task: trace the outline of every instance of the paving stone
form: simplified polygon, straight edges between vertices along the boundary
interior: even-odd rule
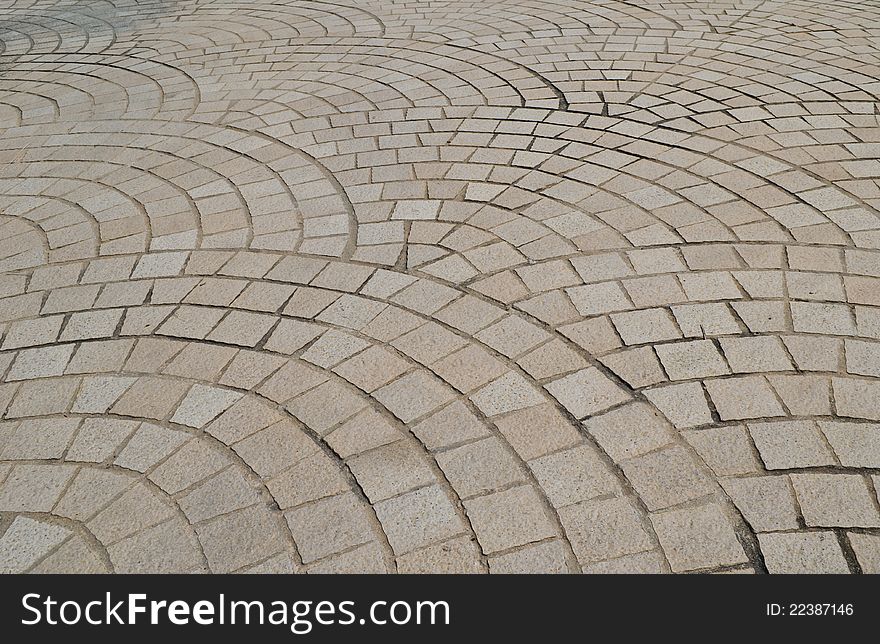
[[[203,427],[230,407],[242,397],[242,393],[197,384],[192,387],[180,404],[172,416],[171,421],[177,423],[197,428]]]
[[[435,363],[430,368],[445,381],[463,393],[468,393],[504,374],[507,370],[504,364],[479,346],[468,345]]]
[[[189,435],[182,432],[172,430],[149,423],[144,423],[138,429],[115,459],[113,464],[140,472],[145,472],[158,462],[164,459],[188,439]]]
[[[42,416],[63,413],[69,409],[73,398],[81,382],[79,378],[63,378],[65,379],[43,380],[23,383],[18,389],[15,396],[6,412],[6,418],[14,418],[26,416]]]
[[[880,383],[870,381],[847,378],[832,378],[832,386],[837,414],[841,416],[880,421]]]
[[[334,372],[338,374],[359,388],[369,393],[396,378],[408,370],[410,366],[406,361],[387,350],[381,347],[370,347],[334,368]]]
[[[66,450],[80,422],[79,418],[47,418],[43,419],[26,419],[21,421],[8,438],[0,451],[0,458],[7,460],[49,460],[60,459]]]
[[[871,423],[856,423],[819,420],[818,425],[842,465],[847,467],[868,468],[875,468],[880,467],[880,425]]]
[[[566,561],[565,549],[559,541],[554,540],[527,546],[513,552],[489,558],[489,572],[495,574],[565,574],[569,571]]]
[[[664,418],[644,403],[635,402],[584,421],[584,425],[589,433],[595,438],[601,448],[616,462],[641,455],[668,444],[672,439],[671,428]]]
[[[437,463],[460,498],[465,498],[488,493],[515,483],[525,482],[525,471],[518,459],[503,445],[502,440],[491,437],[437,454],[436,459]]]
[[[82,522],[86,522],[112,502],[135,483],[134,479],[118,471],[104,470],[92,468],[83,468],[77,474],[58,502],[53,509],[53,514]]]
[[[202,568],[202,559],[195,539],[183,521],[172,520],[144,531],[109,547],[108,554],[116,570],[121,573],[136,571],[148,571],[152,573],[167,573],[178,570],[197,571]]]
[[[728,520],[717,505],[709,504],[701,506],[653,514],[651,519],[661,544],[674,572],[742,564],[748,561],[743,550]]]
[[[790,485],[785,476],[757,476],[753,477],[722,479],[720,483],[745,519],[755,532],[766,532],[778,530],[790,530],[798,528],[798,514]]]
[[[612,314],[611,320],[626,345],[661,342],[681,338],[681,333],[673,319],[665,309],[648,309],[632,312]]]
[[[367,403],[357,393],[337,382],[330,381],[319,385],[287,404],[286,409],[307,427],[321,435],[328,433],[331,429],[365,408]]]
[[[349,459],[346,464],[371,502],[374,503],[435,482],[434,474],[425,458],[424,453],[414,442],[400,440],[388,445],[382,446]]]
[[[175,516],[174,510],[155,492],[141,482],[129,488],[125,493],[118,497],[99,513],[86,523],[86,526],[102,544],[109,545],[131,536],[146,528],[156,525]]]
[[[597,562],[583,567],[583,572],[589,574],[659,574],[665,572],[662,555],[657,552],[644,552],[631,555],[627,555],[614,559],[602,562]]]
[[[462,521],[455,511],[454,507],[438,485],[433,485],[378,503],[374,507],[391,546],[397,554],[402,555],[421,547],[455,536],[465,530]]]
[[[374,392],[374,397],[398,418],[406,423],[421,417],[448,402],[454,397],[452,390],[432,378],[423,371],[416,371],[400,378]]]
[[[111,413],[128,416],[144,418],[163,419],[171,413],[188,388],[188,383],[171,379],[155,377],[142,377],[132,384],[111,408]]]
[[[835,465],[834,455],[816,426],[809,421],[790,421],[786,422],[760,423],[749,423],[749,430],[764,463],[768,470],[781,469],[789,469]]]
[[[711,341],[702,340],[700,341],[657,345],[656,351],[669,377],[674,380],[682,380],[723,375],[730,373],[728,366],[716,347]]]
[[[350,574],[354,573],[363,574],[383,574],[389,571],[385,559],[384,552],[376,543],[369,543],[353,550],[328,557],[309,566],[308,574]]]
[[[467,514],[484,554],[490,554],[510,548],[542,540],[555,535],[555,530],[547,511],[531,485],[524,485],[503,491],[472,499],[464,503]]]
[[[251,435],[260,430],[285,420],[284,414],[265,402],[252,396],[242,396],[236,392],[230,392],[236,394],[236,401],[227,409],[218,415],[212,416],[214,420],[205,427],[205,431],[227,445],[235,443]],[[202,386],[194,385],[193,389]],[[210,396],[213,392],[206,392]],[[225,406],[225,399],[221,406]],[[203,422],[200,427],[205,426]]]
[[[749,373],[793,370],[793,366],[780,340],[776,338],[762,336],[764,337],[722,338],[720,342],[724,354],[734,373]]]
[[[7,376],[7,381],[24,380],[61,375],[64,371],[74,349],[74,344],[63,345],[24,350],[19,352]]]
[[[646,390],[645,395],[651,403],[657,407],[676,428],[686,428],[704,425],[712,422],[712,416],[703,390],[699,383],[686,383]]]
[[[865,479],[857,474],[820,474],[795,474],[791,477],[794,488],[807,525],[819,527],[880,527],[880,514]]]
[[[326,436],[325,441],[343,459],[356,454],[397,441],[401,438],[402,434],[391,421],[375,410],[371,409],[366,409],[341,425]]]
[[[849,532],[847,536],[863,573],[868,574],[877,574],[880,570],[880,536],[873,534]]]
[[[784,416],[784,411],[766,380],[759,376],[748,376],[739,378],[712,380],[706,382],[706,388],[722,420],[732,420],[779,416]]]
[[[509,372],[478,391],[470,397],[476,406],[487,416],[493,416],[519,410],[540,404],[545,400],[536,387],[529,383],[527,379],[515,372]]]
[[[202,545],[211,572],[222,573],[231,572],[275,554],[285,546],[268,510],[259,506],[254,506],[195,526],[199,541]]]
[[[67,452],[67,458],[72,461],[101,463],[111,457],[139,425],[139,421],[102,418],[86,418],[83,422]]]
[[[170,494],[175,494],[204,479],[230,464],[229,458],[211,442],[201,437],[197,437],[184,444],[149,474],[148,478],[164,491]]]
[[[409,553],[398,558],[398,572],[405,574],[473,574],[482,572],[478,549],[475,543],[466,537],[459,537],[440,544],[429,546],[418,551]]]
[[[74,537],[64,543],[50,554],[41,560],[30,572],[38,574],[104,574],[110,572],[108,567],[82,538]]]
[[[11,470],[0,488],[0,509],[5,511],[50,512],[76,471],[75,467],[71,465],[33,464],[17,464]]]
[[[768,571],[777,574],[845,574],[850,571],[834,533],[827,531],[821,532],[795,533],[779,533],[759,534],[758,538],[760,546]]]
[[[654,547],[654,543],[637,511],[629,500],[622,498],[604,500],[588,501],[569,506],[560,510],[559,515],[577,558],[581,565],[586,566],[594,562],[616,558],[624,555],[643,552]]]
[[[0,571],[5,574],[20,573],[25,572],[71,535],[70,531],[64,527],[50,523],[38,521],[24,516],[17,516],[0,539]]]
[[[563,416],[552,404],[546,403],[527,409],[519,410],[492,420],[508,442],[523,460],[531,460],[562,448],[572,446],[580,442],[581,438],[574,424]]]
[[[285,510],[305,503],[344,492],[348,487],[345,475],[340,466],[324,453],[317,450],[295,460],[293,466],[269,480],[265,485],[280,508]]]
[[[798,374],[796,375],[769,375],[768,378],[773,388],[791,414],[802,416],[819,416],[832,414],[832,408],[830,379],[826,377]]]
[[[235,444],[232,449],[261,477],[271,476],[318,452],[319,448],[296,423],[284,420],[259,431]]]
[[[639,389],[666,381],[667,377],[661,365],[653,348],[649,346],[643,346],[617,352],[600,357],[599,361],[631,387]]]
[[[608,465],[604,463],[595,448],[585,444],[578,447],[548,455],[531,461],[529,467],[552,505],[556,508],[606,495],[621,493],[620,485]]]
[[[687,451],[683,447],[674,446],[646,454],[623,462],[621,466],[626,476],[639,496],[650,510],[657,510],[680,504],[706,495],[712,492],[714,488],[706,474],[700,469]]]
[[[697,430],[682,432],[683,437],[695,450],[699,456],[712,470],[718,476],[729,476],[745,474],[756,472],[760,467],[752,443],[745,427],[741,426],[713,427]]]
[[[554,381],[544,387],[555,398],[574,416],[581,419],[609,408],[615,405],[629,400],[630,396],[596,368],[592,367]]]

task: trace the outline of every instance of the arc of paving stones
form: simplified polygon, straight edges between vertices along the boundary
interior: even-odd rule
[[[546,139],[536,135],[498,133],[499,121],[476,118],[472,127],[483,134],[468,134],[468,125],[460,126],[458,134],[440,132],[399,139],[400,144],[422,150],[426,140],[461,150],[461,158],[445,162],[417,160],[400,162],[394,153],[373,159],[373,171],[349,169],[356,158],[370,159],[364,151],[340,156],[334,144],[316,144],[312,131],[280,138],[319,157],[349,191],[358,220],[387,224],[376,227],[379,239],[390,241],[404,233],[400,224],[389,220],[431,220],[439,218],[440,203],[459,196],[522,208],[546,196],[563,200],[589,214],[596,214],[618,231],[590,237],[593,245],[655,244],[733,239],[774,242],[790,239],[789,233],[801,242],[826,241],[830,233],[846,244],[870,245],[880,221],[872,204],[839,188],[811,179],[794,185],[789,166],[729,147],[733,163],[708,158],[699,153],[707,143],[717,156],[724,144],[681,135],[668,144],[668,131],[648,130],[638,139],[597,129],[584,134],[584,126],[543,124]],[[578,216],[559,211],[557,223],[573,234],[595,232],[595,220],[576,221]],[[539,111],[522,111],[523,132],[538,131],[534,122],[555,118]],[[377,165],[392,181],[376,185]],[[556,213],[544,214],[543,204],[535,207],[537,217],[549,219]],[[750,187],[739,192],[726,189],[738,181]],[[603,117],[588,117],[597,126],[609,124]],[[596,194],[596,188],[613,194],[612,201]],[[473,147],[478,144],[492,148],[492,156]],[[456,214],[466,221],[469,214],[462,206]],[[773,184],[757,174],[762,169],[772,177]],[[355,192],[356,186],[370,184],[363,192]],[[430,131],[433,123],[425,122],[423,130]],[[381,140],[383,130],[373,130]],[[494,178],[497,185],[483,185]],[[457,208],[448,204],[444,207],[454,212]]]
[[[457,1],[428,7],[400,5],[385,6],[380,2],[374,1],[365,4],[381,15],[389,33],[438,34],[450,39],[464,36],[475,39],[508,33],[535,32],[540,33],[562,31],[576,36],[611,28],[644,29],[654,25],[660,28],[672,28],[676,25],[671,19],[657,14],[648,7],[619,2],[583,3],[545,2],[523,2],[513,6],[499,1],[479,4]]]
[[[96,179],[115,186],[112,192],[128,187],[123,197],[136,204],[137,214],[129,216],[116,208],[118,197],[108,194],[110,204],[92,196],[88,208],[93,230],[87,233],[81,221],[63,222],[55,234],[66,239],[69,226],[78,226],[92,244],[109,243],[100,253],[131,252],[148,244],[151,249],[182,249],[198,247],[266,248],[343,255],[348,244],[349,218],[346,204],[331,181],[308,157],[268,138],[206,125],[141,121],[97,121],[85,123],[10,128],[0,146],[9,162],[4,174],[17,180],[6,180],[7,191],[22,196],[24,203],[44,190],[59,190],[59,178]],[[42,145],[33,148],[34,139],[39,139]]]
[[[520,105],[557,108],[560,104],[558,91],[538,75],[523,66],[492,54],[475,55],[472,50],[430,42],[404,39],[354,38],[305,39],[264,41],[264,45],[274,63],[268,64],[255,58],[250,44],[238,44],[218,55],[213,48],[192,49],[177,53],[157,43],[155,56],[171,65],[180,66],[199,82],[205,101],[220,100],[227,95],[243,98],[250,92],[254,100],[267,95],[285,105],[292,94],[305,104],[303,94],[312,89],[339,105],[343,112],[431,105]],[[256,62],[243,64],[236,61],[251,59]],[[237,67],[235,72],[229,72],[231,63]],[[351,94],[340,92],[343,87]]]
[[[0,51],[5,56],[12,57],[25,54],[88,53],[101,53],[114,44],[121,33],[140,25],[150,16],[163,11],[167,3],[163,0],[117,0],[113,3],[67,3],[61,2],[47,3],[40,0],[28,3],[15,1],[4,7],[4,15],[0,21]]]
[[[859,561],[867,561],[877,525],[876,490],[877,424],[878,411],[866,400],[872,396],[876,331],[877,251],[790,245],[707,244],[572,257],[571,262],[588,286],[562,287],[572,268],[567,263],[518,269],[515,274],[547,289],[545,296],[524,295],[526,307],[592,354],[616,374],[648,397],[684,434],[720,479],[756,532],[833,528],[840,543],[828,532],[800,534],[758,534],[773,571],[787,570],[783,552],[801,549],[820,559],[825,570],[859,569]],[[787,473],[792,473],[800,511],[787,487]],[[557,318],[548,318],[549,303],[561,301],[569,308],[556,305]],[[834,514],[830,505],[850,505],[848,512]],[[618,312],[592,310],[593,301]],[[828,490],[824,502],[815,491],[822,485]],[[852,551],[852,541],[859,554],[845,559]],[[573,310],[564,292],[579,310]]]
[[[768,7],[756,7],[746,15],[738,18],[732,26],[744,29],[750,27],[754,28],[756,23],[763,22],[775,31],[788,32],[802,34],[824,23],[827,27],[829,22],[839,23],[842,28],[860,31],[872,25],[877,12],[873,6],[863,7],[858,3],[846,1],[835,7],[835,14],[829,15],[827,6],[815,6],[808,2],[797,0],[791,3],[775,3]]]
[[[273,4],[270,9],[239,2],[178,2],[174,9],[141,28],[125,41],[125,47],[155,49],[165,52],[264,41],[337,36],[382,37],[386,28],[378,17],[357,5],[349,6],[339,3],[311,2],[299,5]],[[174,31],[169,33],[168,25],[173,25]]]
[[[0,271],[5,272],[47,264],[48,259],[47,255],[48,241],[45,233],[25,218],[6,216],[0,216],[0,247]],[[5,212],[9,212],[2,203],[0,198],[0,208]]]
[[[296,422],[252,395],[214,386],[208,387],[169,377],[121,374],[27,380],[13,393],[5,417],[22,420],[5,424],[3,459],[14,464],[2,491],[4,510],[51,513],[81,521],[107,549],[114,570],[132,572],[176,572],[188,570],[290,572],[304,563],[316,571],[351,566],[376,572],[385,572],[382,532],[331,461]],[[129,361],[150,364],[144,352],[157,346],[136,347]],[[77,473],[78,463],[102,463],[98,472]],[[205,427],[216,415],[235,404],[232,420],[225,418]],[[35,497],[29,492],[42,479],[48,479],[45,494]],[[293,547],[292,533],[301,542],[301,557]],[[96,485],[107,492],[90,496]],[[82,344],[81,358],[93,348]],[[62,470],[57,474],[48,473],[49,466]],[[53,458],[51,464],[31,462]],[[63,419],[43,416],[64,413]],[[167,526],[170,515],[179,518]]]
[[[175,68],[156,61],[126,56],[60,54],[56,55],[21,56],[6,69],[0,82],[0,102],[11,114],[4,119],[2,127],[50,123],[58,121],[83,121],[96,119],[185,120],[194,112],[199,102],[199,89],[189,76]]]
[[[608,556],[609,552],[618,555],[628,553],[627,548],[643,549],[647,544],[644,529],[633,523],[631,511],[626,505],[608,504],[603,506],[599,516],[606,521],[623,520],[628,527],[628,532],[622,535],[623,543],[601,543],[601,539],[608,537],[598,536],[583,526],[584,517],[600,510],[591,504],[583,502],[572,505],[578,501],[591,499],[600,491],[608,491],[608,480],[602,480],[608,474],[607,470],[599,477],[599,473],[603,471],[600,461],[595,461],[595,455],[590,457],[589,452],[584,446],[574,450],[564,450],[564,455],[556,454],[549,458],[539,459],[529,464],[543,485],[550,485],[551,502],[554,506],[567,501],[571,507],[559,509],[564,521],[568,519],[567,526],[570,540],[573,533],[578,541],[574,544],[576,552],[583,563],[588,565],[597,557]],[[582,418],[590,412],[612,407],[626,401],[628,397],[624,391],[606,379],[593,368],[587,368],[582,358],[579,364],[573,365],[582,367],[574,376],[578,382],[576,386],[586,387],[586,392],[594,392],[586,397],[587,403],[574,401],[579,395],[568,389],[564,379],[559,379],[560,383],[547,384],[547,388],[576,418]],[[493,416],[501,413],[520,410],[524,407],[533,407],[539,403],[541,399],[534,390],[527,386],[521,375],[518,380],[512,373],[507,373],[476,393],[474,403],[485,412],[488,405],[489,415]],[[479,332],[475,337],[482,342],[488,342],[487,346],[503,355],[510,355],[508,348],[503,341],[496,338],[494,342],[490,339],[500,334],[503,337],[512,331],[523,333],[528,330],[528,323],[506,317],[494,325],[487,331],[488,341]],[[185,307],[184,326],[175,318],[168,318],[168,322],[161,325],[158,332],[169,334],[202,337],[207,330],[201,332],[197,330],[199,323],[195,328],[191,326],[195,321],[192,305]],[[432,290],[428,283],[416,281],[413,285],[414,278],[397,275],[396,290],[402,289],[407,284],[411,285],[406,290],[410,295],[402,296],[404,303],[410,300],[421,302],[425,295],[429,295]],[[445,359],[451,366],[434,365],[435,369],[443,369],[442,373],[451,373],[451,382],[461,390],[461,380],[455,374],[454,366],[460,361],[472,362],[478,357],[463,351],[455,353],[462,355]],[[419,348],[438,333],[439,327],[432,334],[425,331],[407,333],[404,339],[394,348],[400,348],[405,351],[409,343],[416,342]],[[657,565],[656,559],[648,555],[642,555],[633,562],[626,558],[613,564],[617,566],[636,565],[650,568]],[[438,284],[433,287],[435,294],[433,298],[429,297],[429,301],[442,296],[439,306],[458,298],[458,293],[451,289],[442,287],[437,291]],[[225,333],[223,323],[218,328],[218,333],[208,334],[208,339],[220,340],[232,328],[238,326],[238,336],[242,335],[241,324],[246,323],[242,320],[234,322],[227,324]],[[507,428],[516,428],[525,421],[534,421],[534,412],[528,415],[512,414],[505,420]],[[572,432],[569,428],[567,435],[548,436],[545,440],[548,445],[559,444],[561,439],[564,445],[572,443]],[[576,475],[571,471],[572,467],[583,471],[579,476],[584,476],[583,472],[594,471],[600,480],[588,481],[578,480]],[[532,331],[533,344],[541,344],[549,338],[548,334],[536,327]],[[334,335],[327,338],[323,345],[329,347],[340,345],[345,346],[344,337]],[[456,320],[455,308],[462,309],[464,301],[449,306],[449,312],[439,314],[441,320],[453,315],[452,320]],[[270,272],[269,276],[277,278],[291,275],[292,268],[281,269],[285,262],[281,263],[278,271]],[[353,302],[339,305],[340,312],[328,313],[327,317],[331,320],[345,312],[345,306],[357,308]],[[257,336],[263,337],[269,327],[267,322],[263,321],[258,324]],[[169,315],[171,307],[158,307],[167,309],[150,326],[155,326]],[[535,360],[547,360],[548,347],[542,347]],[[642,420],[650,420],[650,413],[645,413],[643,406],[632,410],[644,417]],[[444,356],[454,349],[456,345],[449,346],[448,337],[445,342],[446,350],[437,355]],[[403,407],[403,411],[393,409],[394,413],[406,420],[410,419],[406,416],[409,412]],[[429,355],[424,353],[424,349],[420,349],[414,354],[424,362]],[[304,270],[308,263],[286,261],[287,266],[292,267],[298,264],[303,266],[300,271]],[[178,299],[193,287],[192,279],[189,284],[184,285],[184,291],[178,294]],[[564,429],[565,425],[557,418],[555,424],[556,434],[560,434],[558,427]],[[357,282],[361,283],[372,270],[366,268]],[[317,268],[313,266],[309,271],[309,277],[312,271],[321,271],[322,264],[318,263]],[[474,309],[474,302],[467,302],[463,309]],[[222,315],[222,311],[218,316],[214,316],[209,325],[215,323]],[[396,388],[390,385],[382,389],[379,393],[389,389],[393,392]],[[228,304],[226,299],[214,301],[214,304]],[[568,368],[562,368],[565,373],[575,368],[568,364]],[[710,493],[710,488],[704,486],[701,492]],[[493,546],[484,544],[484,550],[492,550]],[[526,444],[519,449],[536,449]],[[273,343],[274,333],[266,345],[269,346]],[[335,266],[334,272],[343,270],[342,266]],[[490,470],[486,476],[499,476]],[[715,506],[709,506],[708,511],[718,510]],[[249,320],[252,327],[258,323],[254,320]],[[481,535],[478,528],[478,537],[487,538],[485,534]],[[504,314],[500,310],[496,310],[496,316]],[[584,458],[591,462],[588,468],[585,463]],[[189,302],[198,302],[198,299],[189,298]],[[584,404],[590,405],[590,409],[582,408]],[[478,323],[476,328],[481,327],[485,323]],[[228,256],[221,258],[224,262],[228,260]],[[213,289],[217,290],[218,284],[213,284]],[[594,543],[596,538],[600,538],[600,543]],[[535,338],[535,334],[542,334],[542,337]],[[736,559],[728,563],[740,563]],[[320,306],[326,306],[327,302],[323,301]],[[685,462],[689,463],[688,457],[684,456]],[[484,363],[488,358],[479,358]],[[376,316],[375,307],[371,315]],[[276,333],[282,333],[280,326]],[[575,480],[571,481],[570,476],[575,476]],[[406,284],[399,283],[402,278]],[[525,439],[518,437],[520,443]],[[732,538],[733,533],[731,531],[728,536]],[[522,430],[509,429],[509,431],[520,431]],[[178,311],[178,320],[182,311]],[[583,536],[579,531],[587,532]],[[634,539],[634,543],[625,540]],[[623,548],[622,552],[614,548]],[[469,321],[468,327],[474,323]],[[304,341],[299,337],[300,344]],[[403,404],[398,400],[397,405]],[[664,433],[668,430],[660,429]],[[468,501],[464,503],[468,508]],[[289,330],[283,332],[290,334]],[[486,313],[485,308],[481,313]],[[307,340],[312,336],[306,336]],[[542,414],[538,414],[539,420]],[[339,318],[344,321],[345,317]],[[326,311],[331,311],[332,307]]]
[[[876,60],[869,62],[845,51],[844,41],[834,56],[818,62],[796,43],[777,49],[767,46],[767,38],[681,32],[672,34],[661,42],[649,37],[636,36],[623,41],[614,34],[581,37],[577,43],[570,43],[563,37],[525,37],[520,34],[485,39],[485,44],[471,44],[474,48],[513,60],[541,74],[565,95],[572,110],[627,117],[647,123],[660,123],[690,131],[718,122],[744,122],[787,117],[803,112],[800,102],[819,108],[817,116],[846,109],[845,104],[876,101]],[[577,51],[585,67],[572,74],[565,58],[552,53],[562,45]],[[609,43],[616,44],[615,51],[608,51]]]
[[[695,258],[702,258],[702,261],[709,261],[711,266],[711,260],[714,259],[717,261],[717,257],[722,256],[717,251],[713,254],[704,248],[699,250],[695,248],[689,255]],[[660,403],[664,410],[669,415],[674,418],[675,416],[674,410],[670,412],[670,409],[674,407],[676,403],[674,401],[677,399],[673,398],[671,403],[669,399],[665,400],[665,402],[662,398]],[[846,381],[841,381],[840,386],[851,391],[849,392],[856,391],[863,385],[857,383]],[[790,408],[795,409],[794,404],[790,402],[785,389],[781,390],[780,389],[781,395],[785,397],[786,403]],[[711,283],[717,283],[717,275],[710,275],[702,275],[701,277],[707,277]],[[750,387],[754,388],[756,384],[753,379],[746,383],[740,383],[747,388]],[[855,415],[858,416],[865,416],[867,413],[870,419],[870,411],[857,411]],[[650,251],[637,251],[642,258],[642,262]],[[619,322],[615,318],[615,325],[616,323],[621,334],[624,334],[623,328]],[[837,413],[852,414],[852,411],[845,409],[839,409]],[[705,326],[706,322],[705,314],[707,313],[705,309],[701,313],[705,316],[702,322]],[[865,261],[865,255],[856,256],[854,257],[859,257],[863,264]],[[812,389],[807,389],[813,392],[816,388],[816,384],[814,381],[812,384]],[[656,318],[654,318],[655,326],[662,327],[662,324],[657,322]],[[791,379],[788,379],[788,383],[789,387],[794,386]],[[573,330],[571,332],[577,337],[579,331]],[[609,361],[605,364],[610,364],[614,369],[614,363]],[[647,312],[653,315],[655,312],[655,310],[651,310]],[[638,345],[638,342],[634,342],[631,340],[627,340],[627,341]],[[796,387],[794,390],[790,389],[787,391],[799,391]],[[760,383],[758,383],[758,389],[760,392]],[[809,250],[815,252],[815,249],[804,249]],[[738,276],[741,280],[744,279],[742,276]],[[826,328],[821,330],[827,333]],[[679,393],[681,394],[684,392],[679,389]],[[686,249],[686,252],[690,251],[692,249]],[[870,286],[870,280],[866,283]],[[578,325],[571,325],[571,327],[575,327]],[[866,284],[863,281],[862,285]],[[821,383],[819,383],[820,387],[821,390]],[[666,250],[664,249],[657,249],[660,250]],[[669,391],[664,393],[670,393]],[[870,432],[870,429],[866,430]],[[696,260],[690,260],[693,261],[698,261]],[[648,318],[649,320],[652,318]],[[626,373],[624,370],[624,374]],[[619,366],[618,369],[619,372]]]

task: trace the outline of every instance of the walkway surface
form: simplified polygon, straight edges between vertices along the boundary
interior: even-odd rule
[[[540,0],[468,1],[0,0],[0,571],[121,572],[880,572],[880,6],[877,2]]]

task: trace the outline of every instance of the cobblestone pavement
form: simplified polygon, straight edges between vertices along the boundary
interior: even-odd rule
[[[0,0],[0,570],[8,572],[880,572],[880,6],[877,2],[540,0],[470,1]]]

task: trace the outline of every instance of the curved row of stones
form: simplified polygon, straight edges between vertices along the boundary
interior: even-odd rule
[[[497,3],[280,2],[81,3],[6,1],[0,25],[0,515],[0,570],[44,572],[880,572],[880,163],[878,156],[878,65],[871,8],[782,1],[771,10],[734,3],[511,2]]]

